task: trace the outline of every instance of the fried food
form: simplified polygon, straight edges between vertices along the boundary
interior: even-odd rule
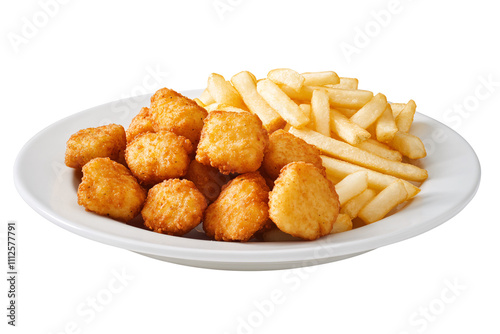
[[[123,162],[123,155],[126,145],[126,136],[123,126],[115,124],[100,126],[101,127],[83,129],[72,135],[67,142],[67,146],[65,156],[65,162],[66,166],[77,169],[82,168],[86,163],[95,158],[102,157],[108,157],[114,161]]]
[[[128,166],[135,177],[144,185],[149,186],[159,183],[167,179],[181,177],[186,174],[190,161],[190,155],[194,150],[192,143],[187,139],[168,131],[160,131],[155,133],[149,132],[141,134],[136,137],[126,146],[125,157]]]
[[[127,143],[131,142],[136,136],[142,133],[147,132],[154,132],[153,124],[150,115],[150,111],[148,107],[144,107],[132,120],[126,132],[126,137]]]
[[[240,175],[224,186],[219,197],[206,210],[203,223],[203,227],[207,236],[216,240],[233,241],[247,241],[251,239],[255,233],[263,229],[267,228],[269,220],[268,209],[268,194],[269,190],[263,177],[258,172],[254,172]]]
[[[299,161],[310,163],[324,171],[324,169],[320,155],[320,151],[314,146],[309,144],[303,140],[283,130],[278,130],[269,135],[269,145],[263,160],[262,167],[265,173],[274,180],[277,178],[282,168],[289,163]]]
[[[101,215],[110,217],[114,219],[126,222],[138,215],[141,210],[146,197],[146,190],[142,188],[129,170],[121,164],[106,158],[94,158],[82,167],[83,177],[78,189],[78,204],[84,206],[87,211],[91,211]]]
[[[171,89],[163,88],[155,93],[151,98],[150,116],[153,123],[153,127],[155,131],[167,130],[184,137],[188,139],[196,146],[199,141],[204,119],[207,115],[207,111],[192,100]]]
[[[201,164],[195,160],[192,160],[188,168],[185,178],[191,181],[195,184],[197,188],[205,197],[209,203],[215,201],[219,195],[222,187],[230,181],[230,177],[219,172],[217,168]]]
[[[280,230],[293,236],[308,240],[314,240],[331,232],[339,211],[339,201],[333,185],[323,174],[322,171],[311,164],[303,162],[292,162],[284,167],[275,183],[273,190],[269,194],[269,214],[272,221],[277,225]]]
[[[264,152],[268,144],[268,138],[267,131],[263,128],[262,123],[257,116],[248,112],[244,112],[212,111],[205,120],[205,121],[197,151],[196,160],[203,164],[218,168],[220,172],[224,174],[235,173],[244,173],[257,171],[261,165],[264,156]]]
[[[200,223],[207,205],[206,199],[191,181],[187,180],[174,179],[170,179],[157,184],[148,191],[147,199],[141,212],[145,226],[154,231],[160,233],[179,236],[184,234],[190,231]]]

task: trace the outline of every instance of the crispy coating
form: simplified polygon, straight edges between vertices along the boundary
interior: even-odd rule
[[[259,168],[263,159],[265,150],[268,144],[268,138],[267,131],[263,128],[262,123],[257,116],[248,112],[242,112],[212,111],[206,119],[197,151],[196,160],[200,163],[218,168],[220,172],[224,174],[235,173],[245,173],[257,171]]]
[[[127,143],[131,142],[136,136],[142,133],[147,132],[154,132],[153,125],[150,116],[150,111],[148,107],[144,107],[132,120],[126,132],[126,137]]]
[[[139,214],[146,198],[146,190],[141,187],[135,178],[127,168],[121,164],[106,158],[95,158],[83,166],[82,170],[83,174],[82,180],[78,188],[78,204],[84,206],[87,211],[91,211],[104,216],[108,216],[114,219],[126,222],[132,219]]]
[[[268,228],[268,196],[269,190],[264,179],[258,172],[254,172],[240,175],[224,186],[219,197],[208,207],[204,218],[203,227],[207,236],[216,240],[233,241],[247,241],[253,237],[255,233],[264,228]]]
[[[156,232],[172,235],[180,236],[190,231],[200,223],[207,205],[206,199],[191,181],[187,180],[173,179],[169,179],[152,187],[148,192],[147,198],[141,213],[146,227]]]
[[[101,127],[83,129],[72,135],[67,142],[67,146],[65,156],[65,164],[69,167],[77,169],[81,169],[86,163],[95,158],[102,157],[108,157],[114,161],[123,162],[123,152],[126,146],[126,136],[123,126],[115,124],[100,126]]]
[[[150,132],[141,134],[134,138],[127,146],[125,153],[125,158],[128,166],[135,177],[143,184],[149,186],[159,183],[170,178],[182,177],[186,174],[190,161],[189,155],[194,151],[193,147],[190,141],[183,137],[168,131],[162,131],[154,133]]]
[[[318,168],[311,164],[303,162],[292,162],[284,167],[275,183],[273,190],[269,193],[269,212],[271,220],[277,225],[280,230],[293,236],[308,240],[313,240],[330,233],[336,220],[339,210],[339,203],[338,196],[333,185],[322,173]]]
[[[153,127],[155,131],[166,130],[182,136],[188,139],[196,146],[199,141],[204,119],[207,115],[207,111],[203,107],[199,106],[196,102],[170,89],[162,88],[155,93],[151,98],[151,106],[150,111],[151,119],[153,123]]]
[[[325,170],[322,164],[319,150],[314,146],[309,144],[302,139],[282,130],[278,130],[269,135],[269,146],[264,156],[262,167],[265,173],[274,180],[278,177],[281,169],[289,163],[299,161],[307,162],[312,164],[321,170]]]
[[[187,172],[185,178],[193,182],[201,193],[203,193],[209,203],[213,202],[219,195],[222,187],[230,181],[230,176],[220,173],[219,170],[213,167],[202,164],[193,159],[190,164]]]

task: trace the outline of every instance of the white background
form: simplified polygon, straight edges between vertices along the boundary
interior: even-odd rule
[[[49,7],[52,16],[47,19],[38,0],[2,2],[0,10],[2,56],[0,64],[2,119],[1,141],[2,251],[5,255],[6,222],[13,219],[18,225],[19,266],[18,327],[6,326],[7,285],[4,278],[0,284],[1,326],[11,333],[309,333],[491,333],[500,331],[498,319],[500,293],[498,263],[500,229],[498,219],[498,152],[500,85],[500,55],[498,11],[491,0],[461,1],[387,1],[266,1],[262,0],[182,1],[73,1]],[[39,131],[63,117],[100,104],[166,86],[179,90],[204,87],[211,71],[229,77],[242,70],[250,70],[260,78],[275,67],[289,67],[298,71],[335,70],[339,75],[359,77],[361,88],[384,93],[391,101],[404,102],[414,98],[420,112],[440,120],[461,134],[475,148],[482,165],[482,184],[475,198],[461,213],[443,225],[420,236],[340,262],[294,271],[236,272],[199,269],[162,262],[76,236],[43,219],[24,203],[15,189],[12,176],[14,159],[23,144]],[[111,296],[100,311],[92,311],[88,303],[93,297]],[[494,81],[490,94],[475,97],[476,91],[488,92],[481,79]],[[124,271],[129,278],[121,285],[113,280],[114,273]],[[270,295],[282,293],[280,302],[269,307]],[[350,56],[342,52],[341,45],[357,48]],[[26,22],[34,22],[40,27],[29,30]],[[368,29],[369,37],[363,40],[359,32]],[[110,282],[119,290],[108,291]]]

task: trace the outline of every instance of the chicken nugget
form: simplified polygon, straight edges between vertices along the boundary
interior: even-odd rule
[[[235,173],[245,173],[257,171],[260,166],[264,156],[264,152],[268,144],[268,138],[267,131],[263,128],[262,123],[257,116],[248,112],[244,112],[212,111],[206,119],[197,151],[196,160],[200,163],[218,168],[220,172],[224,174]]]
[[[330,233],[336,220],[340,208],[338,197],[333,184],[328,180],[320,170],[310,163],[300,162],[293,162],[288,164],[282,169],[273,189],[269,195],[269,214],[272,221],[277,225],[280,230],[293,236],[308,240],[313,240]]]
[[[253,237],[255,233],[264,228],[268,227],[269,216],[268,211],[268,196],[269,190],[263,177],[257,172],[240,175],[224,186],[219,197],[206,209],[203,225],[204,230],[207,236],[216,240],[233,241],[247,241]]]
[[[180,236],[190,231],[200,223],[207,205],[206,199],[191,181],[187,180],[173,179],[169,179],[152,187],[148,192],[147,198],[141,213],[146,227],[156,232],[172,235]]]
[[[65,162],[66,166],[77,169],[81,169],[86,163],[95,158],[102,157],[108,157],[113,161],[123,162],[123,155],[126,145],[126,135],[123,126],[115,124],[100,126],[101,127],[83,129],[72,135],[67,142],[67,146],[65,154]]]
[[[129,170],[121,164],[106,158],[94,158],[82,167],[83,177],[78,189],[78,204],[84,206],[86,210],[121,221],[126,222],[132,219],[139,214],[146,198],[146,190],[142,188]]]
[[[154,132],[153,124],[150,117],[150,111],[148,107],[144,107],[132,120],[126,132],[126,137],[127,143],[131,142],[136,136],[142,133],[147,132]]]
[[[188,139],[196,146],[199,141],[204,119],[207,115],[207,111],[203,107],[199,106],[196,102],[170,89],[162,88],[155,93],[151,98],[150,116],[153,123],[153,127],[155,131],[166,130],[182,136]]]
[[[203,193],[209,203],[213,202],[219,195],[222,187],[231,180],[230,176],[220,173],[218,169],[210,166],[204,165],[200,163],[193,159],[190,164],[187,172],[185,178],[193,182],[201,193]]]
[[[320,156],[320,150],[314,146],[309,144],[302,139],[282,130],[278,130],[269,135],[269,145],[264,157],[262,164],[262,168],[267,175],[273,179],[277,178],[282,168],[289,163],[300,161],[310,163],[323,171],[325,170],[322,164],[322,160]]]
[[[149,132],[141,134],[134,138],[127,146],[125,152],[125,158],[128,166],[135,177],[144,185],[149,186],[159,183],[167,179],[185,176],[191,159],[189,156],[194,150],[191,142],[187,139],[168,131],[161,131],[155,133]]]

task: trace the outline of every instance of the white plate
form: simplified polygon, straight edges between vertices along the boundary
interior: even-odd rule
[[[113,122],[127,126],[140,107],[149,105],[149,94],[104,104],[78,113],[58,121],[35,135],[22,149],[17,158],[14,169],[15,184],[23,199],[39,214],[59,226],[84,237],[169,262],[199,267],[236,270],[262,270],[292,268],[335,261],[361,254],[379,247],[401,241],[427,231],[445,222],[460,212],[475,195],[480,182],[480,167],[478,159],[470,145],[458,134],[439,122],[421,114],[416,113],[412,132],[423,140],[428,150],[428,156],[419,163],[429,172],[429,179],[423,183],[420,194],[401,211],[373,224],[340,234],[327,236],[312,242],[253,242],[243,243],[203,240],[199,231],[193,231],[186,237],[178,237],[159,234],[87,212],[78,204],[76,191],[80,175],[64,165],[65,144],[70,135],[83,128],[92,127]],[[189,97],[199,96],[201,90],[182,92]]]

